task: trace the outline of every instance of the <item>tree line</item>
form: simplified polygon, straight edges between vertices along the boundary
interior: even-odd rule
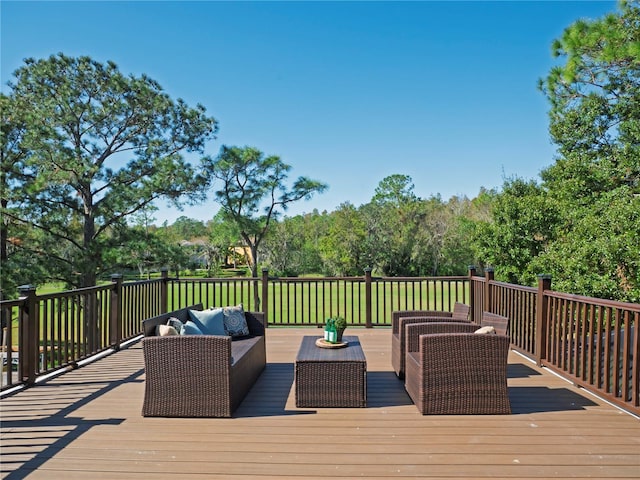
[[[391,276],[415,276],[464,275],[476,257],[471,239],[473,226],[480,221],[490,221],[489,204],[497,192],[482,190],[479,196],[471,200],[465,197],[454,197],[445,202],[438,196],[420,200],[414,193],[412,180],[408,175],[394,174],[383,179],[378,185],[370,202],[360,206],[345,202],[332,212],[314,210],[310,213],[273,219],[259,249],[260,266],[269,269],[270,274],[278,276],[320,275],[325,276],[361,276],[366,268],[371,268],[376,275]],[[236,223],[221,210],[212,220],[205,222],[182,216],[173,223],[151,228],[154,235],[166,239],[168,245],[183,241],[182,267],[186,265],[214,270],[222,265],[231,266],[232,246],[245,245]],[[252,254],[245,259],[253,276],[256,262],[251,262]]]
[[[267,266],[276,275],[361,275],[365,267],[385,276],[465,274],[469,265],[492,266],[498,279],[531,286],[539,273],[551,274],[556,289],[580,294],[636,302],[640,301],[640,6],[637,1],[621,1],[616,11],[599,19],[575,21],[551,47],[558,63],[539,83],[540,92],[549,100],[549,134],[557,149],[557,159],[535,179],[507,178],[499,191],[481,189],[476,198],[417,198],[411,178],[400,173],[381,179],[370,202],[363,205],[342,204],[334,211],[286,217],[287,205],[323,192],[326,184],[303,176],[288,183],[289,166],[276,155],[267,155],[254,147],[222,146],[216,157],[206,155],[206,146],[217,137],[218,123],[202,105],[190,106],[180,99],[174,100],[151,77],[122,74],[114,63],[101,64],[88,57],[70,58],[61,53],[44,59],[26,59],[8,84],[10,92],[0,94],[1,132],[0,171],[0,288],[6,298],[13,295],[18,284],[58,281],[69,287],[89,286],[119,269],[137,269],[141,274],[159,266],[184,269],[198,257],[213,274],[229,258],[229,246],[243,244],[249,251],[251,275],[257,276],[260,266]],[[154,226],[153,213],[160,198],[175,206],[214,200],[220,211],[206,223],[182,217],[172,225]]]

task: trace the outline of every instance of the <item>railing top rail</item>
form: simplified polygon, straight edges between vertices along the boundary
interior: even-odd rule
[[[548,290],[544,294],[550,297],[555,298],[590,304],[598,306],[626,310],[640,313],[640,304],[623,302],[597,298],[565,293]]]
[[[154,279],[135,280],[131,281],[123,282],[123,285],[127,286],[142,285],[157,283],[163,280],[164,279],[158,278]]]
[[[69,290],[61,292],[50,293],[48,294],[38,295],[38,299],[45,300],[60,298],[65,298],[77,296],[84,294],[93,293],[101,291],[110,290],[113,286],[110,284],[102,285],[80,288],[73,290]]]
[[[342,276],[324,277],[320,276],[306,277],[284,277],[268,276],[269,281],[290,282],[317,282],[322,281],[326,282],[337,281],[343,281],[364,282],[365,278],[361,276]],[[406,282],[435,281],[464,281],[468,280],[468,276],[437,276],[415,277],[382,277],[372,276],[371,281]],[[171,277],[167,280],[178,282],[196,281],[204,283],[221,283],[241,281],[246,281],[261,280],[261,277],[235,277],[213,278],[189,277]]]
[[[269,281],[275,281],[285,283],[325,282],[344,281],[358,282],[362,283],[366,281],[364,277],[360,276],[345,276],[323,277],[277,277],[269,276]],[[370,279],[375,282],[383,281],[386,282],[411,282],[434,281],[446,282],[447,281],[468,281],[468,276],[414,277],[376,277],[374,276]],[[199,281],[205,283],[222,283],[232,281],[237,281],[260,280],[260,277],[238,277],[234,278],[211,278],[207,279],[199,278],[189,278],[169,279],[176,281]]]
[[[286,283],[319,282],[349,281],[356,282],[363,282],[366,280],[362,277],[269,277],[269,281],[274,281]]]
[[[11,300],[6,300],[0,301],[0,308],[10,308],[17,307],[21,306],[25,304],[25,300],[23,299],[15,299]]]
[[[427,276],[423,277],[374,277],[374,279],[378,280],[395,282],[398,281],[410,281],[414,282],[425,281],[456,281],[460,280],[464,281],[468,280],[468,276]]]
[[[250,281],[261,280],[261,277],[230,277],[212,278],[190,277],[170,277],[166,280],[177,282],[192,282],[196,281],[202,283],[224,283],[244,281]]]
[[[513,290],[524,291],[532,293],[536,293],[537,292],[537,288],[535,287],[525,286],[513,284],[505,282],[501,282],[493,280],[491,283],[492,285],[499,286]]]

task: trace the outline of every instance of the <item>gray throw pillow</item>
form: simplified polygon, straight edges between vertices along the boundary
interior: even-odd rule
[[[175,317],[170,317],[167,321],[166,325],[171,326],[178,332],[181,330],[183,323],[182,321]]]

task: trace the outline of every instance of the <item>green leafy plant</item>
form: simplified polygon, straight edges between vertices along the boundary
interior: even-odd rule
[[[346,321],[343,317],[338,316],[336,317],[331,318],[334,322],[336,329],[340,330],[344,330],[347,326]]]

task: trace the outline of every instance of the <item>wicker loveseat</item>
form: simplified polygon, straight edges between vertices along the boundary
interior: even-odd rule
[[[240,404],[266,366],[264,314],[254,312],[244,312],[250,335],[233,339],[229,336],[215,335],[185,335],[155,336],[156,327],[166,323],[169,318],[174,317],[184,322],[189,319],[189,309],[202,310],[201,304],[151,318],[143,322],[144,335],[143,344],[145,367],[145,391],[142,416],[187,417],[231,417],[233,412]]]
[[[407,325],[406,327],[407,343],[405,387],[412,400],[422,414],[511,414],[507,388],[507,358],[510,344],[508,336],[495,334],[478,334],[473,332],[479,327],[473,324],[436,322]]]
[[[399,378],[404,378],[406,345],[405,347],[405,326],[411,323],[419,323],[435,321],[460,322],[470,323],[469,319],[470,306],[457,302],[454,305],[453,312],[434,310],[401,310],[392,312],[392,344],[391,359],[394,370]]]

